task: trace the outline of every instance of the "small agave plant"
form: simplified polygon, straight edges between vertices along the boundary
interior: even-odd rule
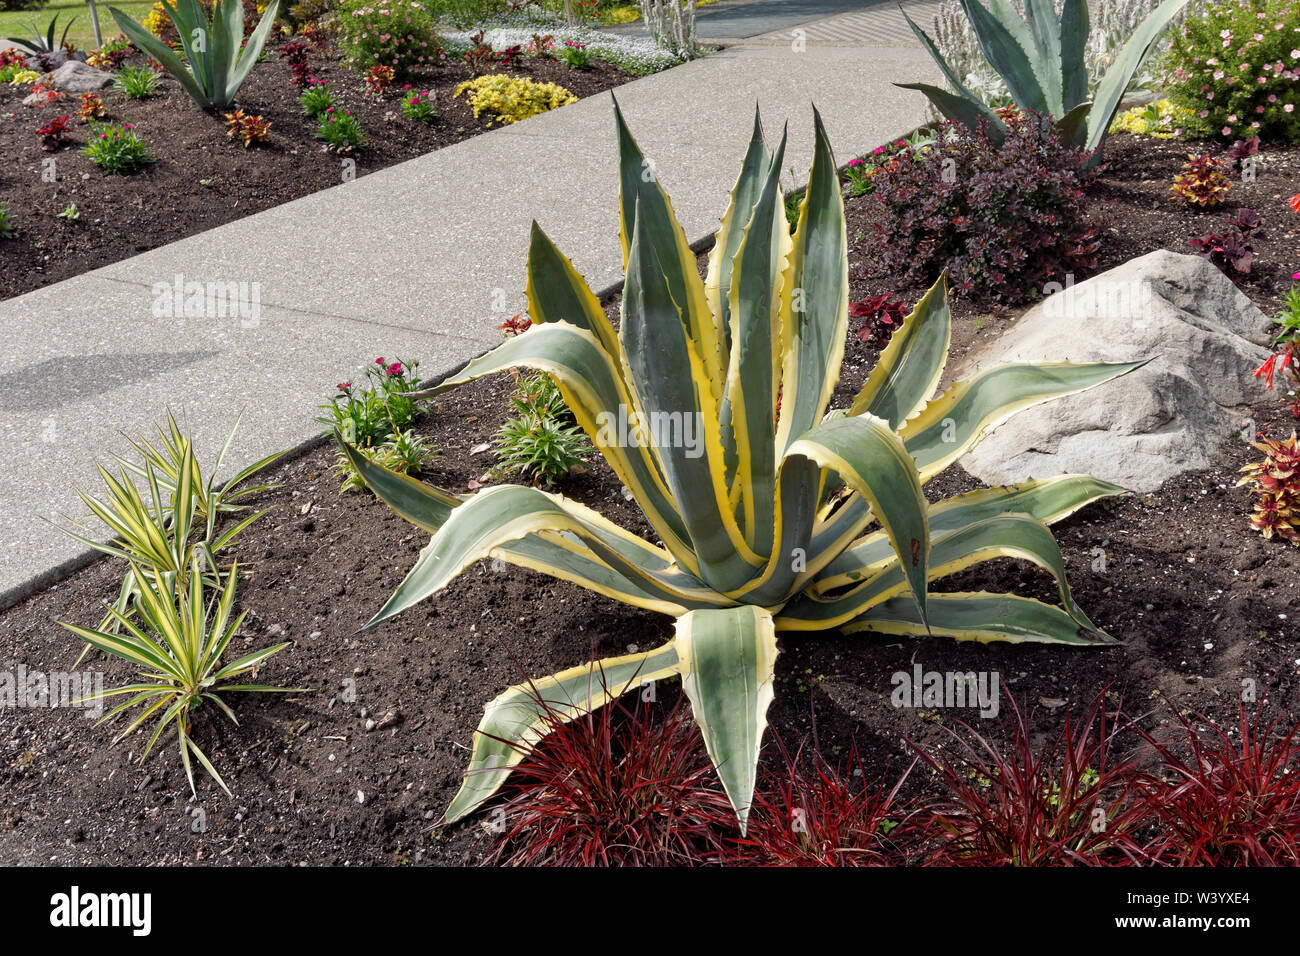
[[[621,230],[627,276],[618,332],[584,280],[534,223],[526,292],[533,325],[423,396],[516,366],[549,372],[582,428],[635,499],[662,544],[645,541],[583,505],[533,487],[501,485],[461,498],[375,466],[350,445],[343,448],[378,497],[433,538],[369,628],[434,595],[474,562],[489,557],[566,580],[621,602],[675,617],[675,637],[653,650],[592,662],[510,688],[489,704],[474,737],[470,768],[444,820],[459,820],[487,800],[560,714],[570,720],[650,681],[679,676],[711,757],[744,829],[774,682],[778,637],[827,630],[895,635],[937,633],[967,640],[1051,643],[1079,647],[1113,643],[1075,604],[1048,524],[1121,488],[1078,474],[982,490],[928,505],[921,489],[1000,423],[1022,409],[1105,382],[1142,364],[1018,364],[986,371],[932,398],[945,364],[952,329],[942,280],[915,306],[850,406],[828,411],[841,366],[849,315],[846,227],[835,162],[819,116],[815,123],[815,157],[793,235],[784,213],[780,176],[785,142],[769,153],[758,120],[703,279],[662,186],[641,174],[648,166],[616,106],[621,169]],[[1059,585],[1059,607],[1010,593],[927,593],[928,582],[1000,556],[1026,559],[1049,571]],[[654,423],[697,422],[703,441],[681,441],[683,432]],[[622,441],[611,421],[650,423]]]
[[[1000,77],[1018,108],[1054,120],[1067,144],[1095,152],[1102,146],[1127,87],[1160,34],[1188,0],[1166,0],[1139,24],[1096,85],[1093,99],[1089,99],[1090,78],[1085,56],[1090,30],[1087,0],[1064,0],[1059,16],[1053,0],[1024,0],[1025,17],[1020,15],[1010,0],[991,0],[987,8],[978,0],[959,0],[984,56]],[[920,90],[946,118],[973,128],[985,121],[996,142],[1006,136],[1004,120],[967,86],[944,59],[933,40],[904,13],[910,27],[938,65],[951,90],[923,83],[895,84],[903,88]]]
[[[259,58],[274,26],[279,8],[279,0],[271,0],[259,23],[246,39],[243,0],[216,0],[210,14],[198,0],[163,0],[164,11],[176,29],[184,62],[170,46],[120,10],[110,7],[109,11],[124,35],[139,48],[159,62],[203,110],[227,110],[233,103],[240,88]]]

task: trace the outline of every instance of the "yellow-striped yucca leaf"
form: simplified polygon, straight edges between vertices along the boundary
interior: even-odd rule
[[[820,117],[814,114],[815,156],[794,232],[788,227],[779,177],[785,142],[769,153],[758,117],[703,280],[655,171],[616,111],[620,159],[620,225],[627,277],[617,332],[581,276],[535,224],[530,245],[527,292],[533,325],[422,396],[518,366],[540,370],[553,377],[580,425],[638,504],[659,541],[645,542],[581,504],[532,488],[499,485],[463,499],[389,472],[344,446],[360,475],[395,511],[433,536],[372,626],[437,593],[472,563],[487,557],[548,574],[621,602],[674,616],[675,638],[655,651],[601,660],[511,688],[489,705],[477,732],[466,778],[444,819],[456,821],[484,803],[547,731],[649,680],[679,676],[722,782],[744,828],[774,676],[777,634],[826,629],[1089,646],[1114,642],[1075,603],[1049,524],[1121,488],[1083,476],[1068,476],[973,492],[928,504],[921,486],[1010,416],[1027,407],[1104,383],[1141,363],[1018,365],[986,371],[937,395],[952,333],[942,278],[917,304],[848,408],[831,409],[848,331],[847,239],[835,162]],[[1053,576],[1060,606],[1011,595],[928,593],[928,582],[999,557],[1029,561]]]
[[[175,726],[182,763],[193,794],[195,790],[191,757],[197,760],[229,795],[229,788],[191,736],[191,711],[208,702],[237,724],[234,712],[220,695],[235,692],[290,692],[301,690],[235,682],[231,679],[250,672],[290,644],[284,643],[258,650],[224,665],[220,660],[243,621],[244,613],[233,615],[238,570],[233,565],[216,599],[206,601],[205,577],[193,553],[186,577],[154,575],[132,562],[130,574],[141,584],[133,596],[134,613],[129,616],[111,607],[109,612],[118,626],[112,631],[59,622],[85,643],[138,667],[140,682],[90,694],[76,703],[101,702],[109,698],[131,695],[100,718],[100,724],[136,707],[144,708],[115,740],[123,740],[156,714],[160,717],[139,759],[143,763],[167,728]]]

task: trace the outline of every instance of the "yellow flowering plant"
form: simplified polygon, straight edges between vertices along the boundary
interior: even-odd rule
[[[525,78],[496,74],[490,74],[461,83],[453,95],[459,98],[464,92],[476,118],[489,111],[501,125],[511,124],[577,101],[578,97],[563,87],[551,82],[537,82]]]
[[[1148,104],[1131,108],[1116,115],[1109,130],[1110,134],[1123,133],[1159,139],[1178,139],[1189,126],[1194,118],[1194,112],[1165,98]]]

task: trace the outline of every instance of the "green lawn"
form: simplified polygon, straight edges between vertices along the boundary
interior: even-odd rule
[[[95,45],[89,5],[75,0],[54,0],[45,7],[35,10],[0,11],[0,37],[27,37],[24,23],[34,23],[43,35],[50,20],[57,14],[59,21],[55,39],[57,41],[70,17],[76,17],[67,39],[79,49],[90,51]],[[142,20],[153,5],[153,0],[121,0],[111,4],[136,20]],[[113,20],[106,3],[97,2],[96,6],[104,40],[115,38],[120,31]]]

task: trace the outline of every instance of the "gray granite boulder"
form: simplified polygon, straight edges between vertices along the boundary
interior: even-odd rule
[[[113,75],[74,59],[69,60],[45,77],[58,89],[72,93],[83,93],[101,90],[113,82]]]
[[[1097,388],[1024,411],[1001,426],[959,462],[967,471],[991,486],[1081,471],[1137,491],[1152,491],[1175,474],[1210,466],[1223,439],[1241,433],[1247,406],[1271,396],[1252,372],[1268,357],[1267,318],[1218,269],[1202,258],[1161,250],[1149,254],[1050,296],[1032,308],[1001,336],[965,360],[959,377],[1001,364],[1032,361],[1126,361],[1152,357],[1147,365]]]

